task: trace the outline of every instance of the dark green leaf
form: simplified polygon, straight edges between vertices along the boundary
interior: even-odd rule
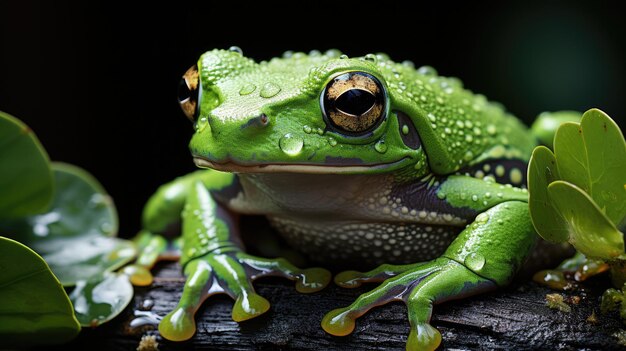
[[[71,304],[63,288],[40,256],[24,245],[8,238],[0,237],[0,348],[9,347],[24,347],[41,344],[55,344],[67,342],[72,339],[78,334],[80,327],[74,315]]]
[[[53,196],[53,179],[48,156],[31,129],[17,119],[3,112],[0,112],[0,218],[4,219],[11,218],[17,218],[45,211]]]
[[[72,285],[77,281],[100,275],[104,272],[114,270],[132,259],[136,255],[134,245],[129,241],[112,237],[117,231],[117,216],[113,202],[98,182],[87,172],[75,166],[53,162],[55,184],[57,190],[50,210],[46,213],[14,221],[6,225],[5,232],[10,232],[15,239],[27,245],[43,256],[59,279],[66,286]]]
[[[94,327],[110,320],[119,314],[129,303],[133,295],[133,289],[126,275],[119,274],[108,273],[101,279],[86,281],[78,281],[75,288],[70,295],[78,320],[82,326],[89,326]]]

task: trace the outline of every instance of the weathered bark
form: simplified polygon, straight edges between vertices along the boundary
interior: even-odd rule
[[[324,333],[320,326],[320,320],[327,311],[351,303],[357,295],[371,288],[366,286],[354,290],[342,289],[333,285],[318,293],[307,295],[297,293],[289,282],[276,279],[261,280],[256,285],[258,293],[266,297],[272,304],[271,310],[263,316],[243,323],[233,322],[230,315],[232,302],[227,296],[211,297],[197,315],[198,332],[191,341],[180,343],[169,342],[159,337],[158,332],[152,324],[130,329],[130,322],[135,318],[134,311],[141,310],[146,299],[154,302],[151,313],[162,316],[174,308],[181,294],[184,281],[180,274],[180,266],[173,263],[159,264],[155,281],[151,287],[136,289],[134,301],[124,313],[108,324],[92,330],[85,330],[76,341],[59,349],[67,350],[69,346],[85,350],[135,350],[142,335],[158,335],[159,350],[279,350],[287,349],[302,350],[404,350],[408,329],[405,306],[399,303],[377,308],[358,320],[354,333],[346,337],[334,337]],[[624,327],[615,315],[603,316],[598,312],[599,294],[610,285],[607,276],[586,283],[585,288],[565,295],[581,297],[580,303],[572,306],[570,314],[550,309],[545,305],[545,294],[554,292],[530,282],[515,283],[510,287],[488,294],[436,306],[432,323],[441,331],[443,338],[442,349],[528,350],[532,349],[591,350],[623,349],[612,334]],[[595,309],[599,324],[592,324],[586,321]]]

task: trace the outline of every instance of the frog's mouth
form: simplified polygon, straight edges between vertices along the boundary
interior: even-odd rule
[[[350,174],[386,170],[401,166],[407,158],[406,157],[390,163],[366,164],[355,165],[351,164],[318,164],[266,163],[242,164],[231,160],[227,160],[219,162],[210,160],[199,156],[194,156],[194,163],[201,168],[211,168],[219,171],[239,173],[295,173],[318,174]]]

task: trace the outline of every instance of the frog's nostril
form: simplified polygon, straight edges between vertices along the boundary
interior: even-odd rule
[[[261,114],[259,117],[259,121],[261,125],[265,126],[269,123],[269,119],[266,114]]]
[[[265,114],[263,113],[259,115],[248,119],[245,123],[241,125],[241,130],[246,129],[250,127],[265,127],[270,124],[270,120],[269,117]]]
[[[198,116],[200,111],[200,104],[199,100],[200,92],[198,69],[196,65],[194,65],[184,74],[179,84],[178,99],[180,105],[185,115],[186,115],[193,123]]]

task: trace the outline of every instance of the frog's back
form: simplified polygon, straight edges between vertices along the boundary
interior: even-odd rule
[[[430,166],[435,173],[447,174],[491,160],[513,159],[527,162],[536,143],[528,128],[518,119],[505,111],[501,105],[487,100],[483,95],[475,94],[464,88],[459,79],[439,76],[433,68],[426,66],[415,69],[411,62],[396,63],[380,55],[378,64],[384,76],[388,77],[387,82],[392,100],[392,106],[408,115],[416,126],[428,154]]]

